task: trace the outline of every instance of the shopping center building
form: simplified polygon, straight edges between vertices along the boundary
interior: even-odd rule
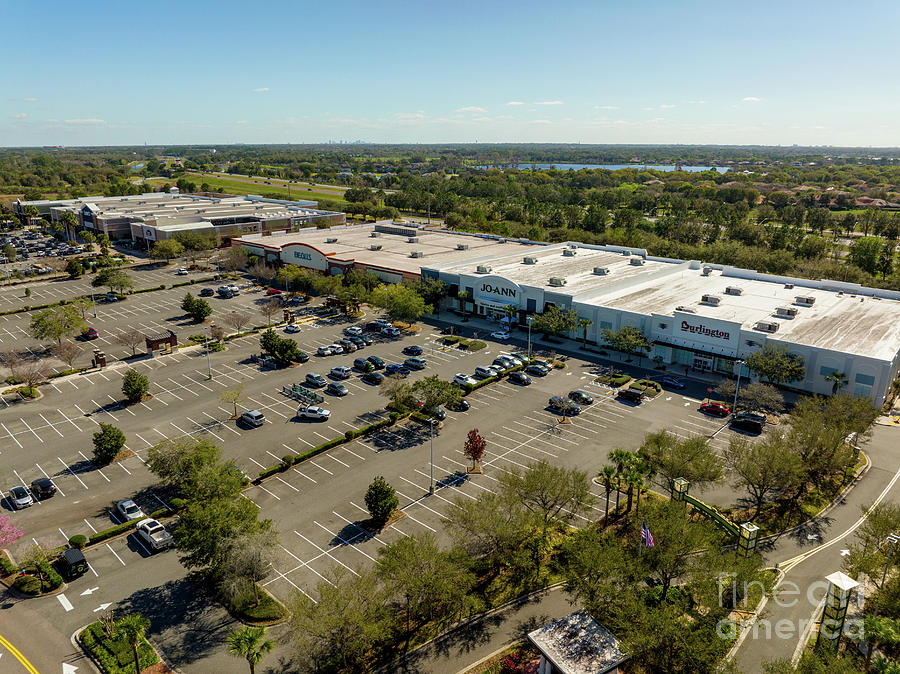
[[[807,377],[790,385],[800,390],[826,394],[832,391],[831,373],[844,373],[848,391],[882,404],[900,367],[900,293],[834,281],[817,281],[769,275],[727,266],[654,257],[639,249],[567,243],[548,244],[488,235],[461,233],[387,221],[375,224],[242,236],[231,243],[276,264],[293,264],[330,274],[340,274],[351,268],[371,271],[389,283],[426,276],[443,280],[448,288],[448,307],[475,311],[481,317],[502,321],[511,305],[515,322],[523,325],[529,315],[542,312],[551,305],[574,310],[579,317],[591,321],[586,340],[602,346],[604,328],[618,330],[627,325],[638,327],[651,345],[648,358],[677,372],[683,368],[725,375],[735,374],[740,361],[766,344],[778,345],[803,358]],[[583,337],[580,327],[570,335],[574,340]]]

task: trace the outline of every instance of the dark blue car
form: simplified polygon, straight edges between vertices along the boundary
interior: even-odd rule
[[[403,351],[404,354],[412,356],[417,356],[422,355],[423,351],[422,347],[415,345],[411,345],[404,348]]]
[[[410,369],[400,364],[388,364],[384,372],[388,375],[398,374],[405,377],[411,374]]]

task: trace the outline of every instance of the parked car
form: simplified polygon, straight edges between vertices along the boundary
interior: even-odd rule
[[[356,336],[348,336],[346,339],[353,343],[356,347],[358,351],[368,345],[362,337]]]
[[[331,377],[338,379],[347,379],[351,377],[352,372],[351,368],[344,366],[336,366],[331,369],[329,373]]]
[[[50,478],[45,477],[34,480],[30,486],[32,493],[37,500],[43,500],[51,497],[56,494],[57,488]]]
[[[258,410],[247,410],[241,416],[241,420],[247,424],[254,427],[262,426],[265,422],[265,417],[263,413]]]
[[[474,373],[476,378],[483,379],[496,376],[499,374],[499,370],[492,366],[476,366]]]
[[[442,421],[446,419],[446,412],[442,408],[438,407],[431,409],[427,410],[423,409],[423,413],[437,420]]]
[[[16,485],[10,489],[9,495],[9,499],[14,509],[19,510],[31,506],[34,502],[32,496],[24,486]]]
[[[309,385],[314,387],[319,388],[326,386],[327,382],[323,376],[319,374],[313,373],[307,373],[305,376],[305,382]]]
[[[86,572],[89,567],[86,559],[81,551],[74,548],[68,548],[62,554],[59,559],[59,564],[60,572],[63,578],[68,581],[73,580]]]
[[[554,396],[549,399],[549,407],[554,410],[567,415],[577,416],[581,411],[581,407],[568,399],[561,396]]]
[[[384,360],[377,356],[370,356],[366,359],[373,364],[376,370],[384,369],[386,364]]]
[[[99,335],[97,330],[91,326],[82,332],[82,337],[87,340],[93,340],[98,339]]]
[[[681,380],[669,375],[665,375],[659,379],[660,383],[665,387],[677,390],[683,390],[687,385]]]
[[[119,296],[115,293],[113,292],[110,292],[106,293],[105,298],[107,302],[115,302],[119,300]]]
[[[505,359],[511,363],[511,367],[524,365],[524,361],[519,357],[513,354],[503,354],[497,358]]]
[[[505,370],[509,369],[514,366],[506,359],[501,357],[497,357],[492,361],[492,366],[500,370]]]
[[[386,366],[385,373],[388,375],[399,375],[403,377],[409,376],[411,373],[410,369],[400,364],[390,364]]]
[[[321,420],[326,420],[330,418],[330,410],[325,409],[314,405],[302,406],[298,409],[297,414],[298,417],[306,419]]]
[[[207,297],[215,295],[214,294],[214,290],[211,288],[208,287],[204,288],[200,291],[199,296],[203,297]]]
[[[529,365],[524,371],[530,374],[535,375],[541,377],[546,376],[550,370],[546,369],[541,365],[536,362]]]
[[[453,378],[452,382],[461,386],[471,385],[475,385],[478,381],[466,373],[457,373]]]
[[[335,343],[330,345],[333,355],[337,355],[350,352],[348,348],[346,348],[343,344],[339,343]]]
[[[157,520],[150,518],[146,518],[137,523],[135,530],[137,537],[141,539],[151,550],[156,551],[166,549],[174,545],[174,537]]]
[[[510,333],[505,330],[491,332],[490,337],[493,339],[501,341],[507,341],[510,337]]]
[[[400,331],[398,329],[391,326],[392,327],[388,327],[382,328],[381,333],[383,336],[392,337],[396,337],[400,335]]]
[[[374,385],[378,385],[382,383],[384,378],[379,372],[372,371],[366,373],[360,378],[363,382]]]
[[[345,353],[350,353],[358,350],[358,346],[348,339],[345,338],[338,341],[337,343],[343,347]]]
[[[469,410],[471,406],[469,402],[466,399],[462,398],[460,400],[453,404],[447,406],[449,410],[460,412],[465,412]]]
[[[419,370],[423,369],[427,366],[427,362],[424,358],[418,357],[411,357],[404,360],[404,365],[412,369]]]
[[[525,386],[531,385],[532,381],[528,375],[521,371],[516,371],[511,373],[508,378],[510,382],[520,385]]]
[[[643,400],[643,392],[636,389],[625,388],[627,389],[620,389],[617,393],[617,398],[631,403],[640,404]]]
[[[290,324],[286,326],[285,331],[287,333],[297,333],[301,332],[301,329],[299,325],[295,324]]]
[[[350,326],[343,329],[343,334],[349,336],[358,336],[362,334],[362,329],[358,326]]]
[[[355,359],[353,365],[354,369],[356,369],[364,373],[367,373],[375,370],[374,364],[367,359],[361,357]]]
[[[345,396],[349,394],[349,390],[343,384],[336,382],[330,382],[327,386],[325,390],[326,393],[340,397]]]
[[[298,360],[299,363],[304,363],[308,362],[309,358],[309,354],[303,351],[299,351]]]
[[[322,356],[329,356],[334,354],[334,351],[331,345],[326,346],[319,346],[317,349],[317,355]]]
[[[354,338],[354,341],[362,341],[365,346],[370,346],[373,344],[373,340],[365,334],[363,334]]]
[[[124,521],[130,521],[142,519],[146,517],[146,515],[138,505],[131,499],[122,499],[116,503],[115,510],[117,515]]]
[[[728,416],[731,412],[731,407],[725,403],[719,402],[711,402],[700,404],[699,410],[706,414],[722,417]]]
[[[266,291],[265,295],[268,296],[272,296],[281,295],[283,291],[279,289],[274,288],[270,288]]]
[[[176,275],[182,276],[190,274],[186,268],[180,268],[176,271]]]
[[[765,415],[757,412],[749,411],[743,411],[734,415],[730,422],[731,427],[741,430],[756,434],[762,433],[766,422]]]
[[[386,328],[388,327],[392,327],[391,322],[385,319],[377,319],[372,323],[380,329]]]
[[[423,350],[421,346],[415,345],[410,345],[403,348],[402,352],[409,356],[418,356],[422,354]]]
[[[591,405],[594,401],[593,397],[585,391],[581,390],[574,390],[568,393],[569,399],[579,404],[584,405]]]

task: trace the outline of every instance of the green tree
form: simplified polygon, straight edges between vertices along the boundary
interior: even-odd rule
[[[848,378],[846,374],[837,370],[833,370],[829,374],[825,375],[824,379],[832,383],[832,395],[836,395],[840,389],[844,387],[848,382]]]
[[[135,403],[141,401],[149,392],[149,381],[147,377],[134,369],[129,369],[123,377],[122,386],[122,392],[126,399],[130,403]]]
[[[140,647],[145,638],[146,631],[150,626],[150,622],[146,617],[139,613],[131,613],[116,621],[115,626],[117,637],[123,640],[131,646],[133,654],[133,659],[136,674],[141,674],[141,670],[139,652]]]
[[[148,451],[146,466],[159,478],[161,484],[173,488],[182,498],[195,499],[202,490],[200,484],[204,477],[209,475],[210,470],[219,464],[221,457],[221,449],[207,440],[191,438],[180,438],[166,441],[151,447]]]
[[[701,487],[720,479],[723,475],[722,462],[714,449],[710,446],[708,438],[701,436],[682,438],[664,430],[647,434],[638,452],[641,457],[646,461],[651,472],[661,477],[670,494],[674,494],[674,481],[681,476],[695,485]]]
[[[850,259],[852,263],[861,269],[874,276],[878,267],[878,262],[884,247],[884,241],[879,237],[873,237],[865,236],[859,238],[850,245]]]
[[[272,574],[274,561],[278,552],[278,542],[277,533],[271,528],[239,536],[229,544],[223,560],[221,585],[232,596],[239,596],[250,591],[253,596],[253,606],[259,606],[259,583]]]
[[[789,353],[786,347],[769,344],[764,344],[762,348],[750,354],[745,360],[746,367],[754,374],[774,384],[785,384],[803,379],[806,373],[804,360],[801,356]]]
[[[60,215],[59,222],[65,226],[67,231],[65,236],[68,238],[73,234],[78,225],[78,220],[76,214],[70,211],[65,211]]]
[[[70,279],[76,279],[81,277],[84,272],[84,267],[80,261],[76,258],[71,258],[66,262],[65,270],[68,274]]]
[[[566,332],[570,332],[576,328],[578,317],[577,312],[572,309],[558,307],[554,305],[546,308],[542,314],[535,316],[533,328],[554,335],[558,335]]]
[[[109,287],[111,291],[122,293],[133,286],[133,282],[126,272],[120,269],[114,268],[104,268],[96,275],[91,284],[94,287]]]
[[[435,374],[413,382],[410,388],[411,392],[422,404],[422,408],[427,414],[442,406],[452,405],[458,402],[462,397],[462,390],[450,382],[441,379]]]
[[[5,243],[2,248],[3,255],[6,257],[9,262],[16,262],[16,257],[17,251],[15,247],[8,243]]]
[[[118,454],[124,446],[126,441],[125,434],[118,428],[110,424],[106,424],[101,422],[99,431],[93,434],[93,451],[94,461],[100,465],[105,465],[110,463]]]
[[[191,501],[188,507],[181,514],[179,525],[174,534],[176,549],[181,553],[180,562],[188,569],[201,569],[208,574],[214,576],[219,575],[231,541],[245,535],[250,535],[271,529],[271,520],[258,520],[259,509],[251,500],[242,498],[214,498]]]
[[[631,325],[627,325],[616,331],[609,328],[603,328],[602,333],[603,342],[611,348],[623,353],[635,355],[642,358],[649,351],[650,345],[646,338],[639,328]]]
[[[30,326],[31,334],[38,339],[54,339],[60,345],[63,338],[80,332],[86,328],[86,323],[75,306],[69,305],[64,305],[44,310],[32,316]]]
[[[448,289],[445,283],[441,280],[423,276],[416,284],[415,289],[418,295],[422,297],[425,304],[433,308],[434,313],[439,313],[439,309],[442,302],[447,295]]]
[[[383,309],[392,320],[398,320],[408,322],[413,322],[417,320],[425,313],[430,313],[432,309],[416,291],[408,286],[402,284],[381,285],[373,290],[370,299],[371,304]]]
[[[578,318],[578,328],[582,330],[582,334],[583,344],[586,348],[587,332],[589,328],[593,325],[593,321],[591,319],[583,318]]]
[[[266,637],[266,627],[251,627],[246,625],[228,634],[228,651],[232,656],[245,658],[248,663],[251,674],[255,674],[255,667],[261,661],[263,657],[274,649],[276,643]]]
[[[801,476],[801,464],[799,459],[783,436],[773,433],[758,441],[750,442],[743,438],[732,438],[724,454],[724,460],[733,477],[732,483],[735,488],[746,490],[754,510],[749,520],[756,519],[767,501],[771,498],[786,493],[795,488]]]
[[[739,404],[747,409],[773,413],[777,414],[782,412],[784,408],[784,399],[781,393],[772,385],[761,382],[751,382],[742,387],[739,393]]]
[[[871,509],[863,522],[855,532],[853,541],[848,545],[849,555],[845,556],[842,561],[844,570],[855,577],[860,573],[864,573],[879,582],[888,562],[890,551],[888,536],[900,532],[900,504],[882,502]],[[888,577],[892,576],[899,564],[900,548],[895,546],[888,571]],[[862,508],[862,513],[866,514],[867,508]]]
[[[382,476],[376,476],[369,486],[364,498],[366,506],[374,522],[379,526],[383,526],[388,520],[394,511],[399,505],[399,500],[393,488],[386,482]]]
[[[212,312],[210,305],[204,300],[199,298],[195,298],[188,292],[182,302],[181,307],[186,313],[192,317],[195,322],[203,322]]]

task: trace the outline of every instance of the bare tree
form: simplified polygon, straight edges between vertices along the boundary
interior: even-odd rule
[[[222,318],[223,322],[233,329],[237,332],[241,332],[244,327],[250,322],[251,317],[248,313],[233,311]]]
[[[25,362],[19,353],[14,350],[3,351],[0,355],[0,358],[12,377],[17,381],[19,381],[21,377],[21,372]]]
[[[281,303],[277,298],[273,297],[267,301],[260,307],[260,311],[265,317],[268,325],[272,322],[272,318],[279,312],[281,311]]]
[[[233,418],[237,418],[238,414],[237,409],[244,396],[245,388],[244,384],[240,384],[233,389],[223,390],[220,395],[220,399],[224,402],[233,404],[234,408]]]
[[[276,276],[276,271],[271,267],[265,264],[265,263],[261,258],[257,258],[250,266],[248,270],[250,273],[257,277],[257,282],[266,281],[270,281]]]
[[[74,367],[74,363],[83,352],[83,349],[73,342],[67,341],[51,349],[52,354],[61,361],[67,365],[70,369]]]
[[[133,327],[125,330],[114,336],[114,341],[126,348],[130,348],[132,352],[132,356],[136,355],[137,348],[141,345],[145,343],[145,337],[143,333]]]
[[[22,368],[20,376],[23,383],[30,388],[34,388],[39,383],[43,381],[49,376],[51,369],[45,361],[36,359],[27,361]]]
[[[246,266],[247,265],[248,257],[247,253],[241,248],[231,248],[224,256],[223,266],[230,272],[234,272]]]
[[[259,583],[271,574],[278,549],[277,532],[270,530],[264,530],[235,538],[228,547],[222,567],[223,586],[231,596],[238,596],[244,593],[252,594],[254,606],[259,604]]]
[[[209,332],[210,338],[215,341],[220,341],[224,339],[225,335],[224,329],[221,326],[213,324],[214,325],[210,325]]]

